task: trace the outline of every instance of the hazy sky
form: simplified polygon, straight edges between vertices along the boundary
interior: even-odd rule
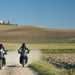
[[[51,28],[75,28],[75,0],[0,0],[0,19],[3,20],[10,20],[12,24],[13,23],[22,24],[27,24],[39,26],[42,25],[40,26],[45,26]]]

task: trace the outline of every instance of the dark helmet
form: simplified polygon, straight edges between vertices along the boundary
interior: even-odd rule
[[[4,46],[2,45],[4,44],[0,43],[0,49]]]
[[[26,47],[26,43],[24,41],[22,44],[22,47]]]
[[[22,45],[25,46],[25,42],[23,42]]]
[[[26,45],[24,41],[22,44],[22,48],[26,48]]]

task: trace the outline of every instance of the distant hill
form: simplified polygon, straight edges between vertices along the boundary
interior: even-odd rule
[[[14,26],[4,25],[0,25],[0,41],[15,42],[20,42],[25,41],[29,43],[43,43],[58,42],[69,42],[74,43],[75,41],[75,30],[70,30],[56,29],[52,29],[42,28],[30,26]]]

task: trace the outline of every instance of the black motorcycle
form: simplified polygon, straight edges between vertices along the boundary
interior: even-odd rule
[[[19,61],[22,66],[24,67],[25,63],[26,65],[28,61],[28,56],[29,52],[26,50],[22,51],[17,52],[20,54],[20,61]]]
[[[0,69],[2,69],[2,67],[6,65],[6,61],[4,55],[8,53],[6,52],[5,52],[2,50],[0,50]]]

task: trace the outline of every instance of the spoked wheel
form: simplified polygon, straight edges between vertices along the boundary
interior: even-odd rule
[[[3,65],[2,64],[2,60],[0,60],[0,70],[1,70]]]
[[[24,67],[24,63],[22,66]]]
[[[23,59],[22,65],[24,68],[25,63],[25,59]]]

